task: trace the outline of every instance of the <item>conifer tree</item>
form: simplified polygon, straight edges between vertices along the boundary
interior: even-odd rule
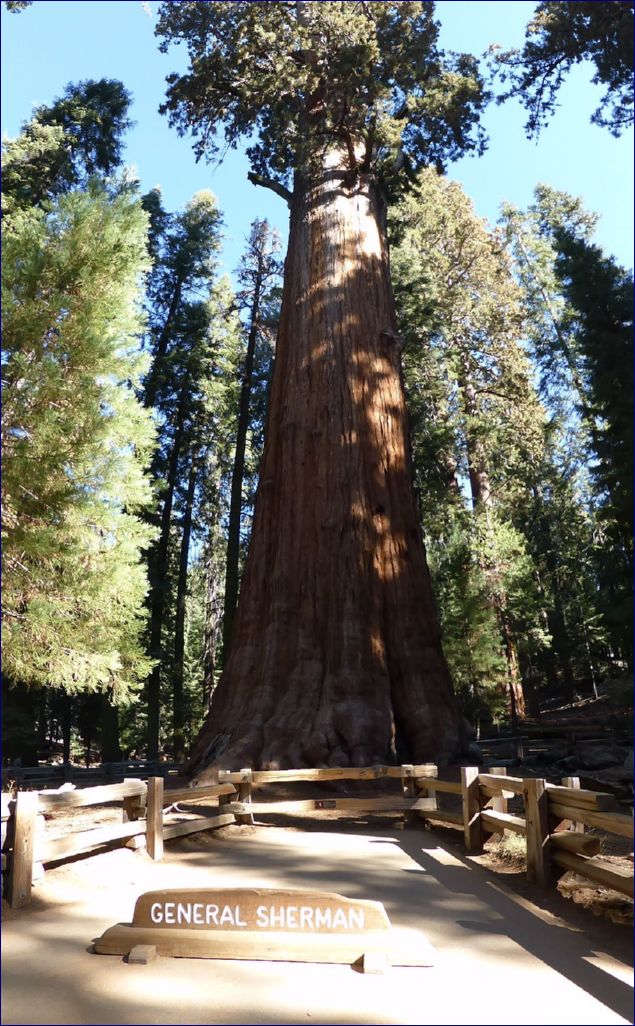
[[[633,413],[633,342],[632,325],[633,303],[633,277],[597,246],[576,236],[570,229],[562,228],[555,231],[554,240],[556,249],[555,272],[571,310],[569,326],[582,360],[592,412],[599,423],[596,439],[598,463],[595,476],[599,493],[607,496],[615,519],[615,532],[626,553],[632,552],[633,517],[633,442],[632,435]]]
[[[171,218],[163,211],[158,194],[148,194],[144,201],[155,229],[151,244],[154,249],[154,266],[148,285],[150,333],[149,345],[152,355],[151,368],[145,383],[144,402],[149,407],[161,400],[161,393],[169,391],[174,345],[174,336],[178,331],[178,316],[183,305],[208,289],[213,281],[217,266],[217,256],[221,242],[221,217],[215,196],[208,190],[201,190],[187,203],[183,212]]]
[[[222,527],[219,521],[228,515],[231,441],[235,427],[238,398],[237,372],[241,335],[234,294],[227,279],[223,278],[213,286],[207,306],[208,326],[205,342],[204,360],[190,395],[191,411],[184,464],[187,469],[182,486],[179,556],[174,623],[173,696],[173,741],[175,758],[182,758],[185,753],[185,741],[191,742],[196,729],[200,726],[201,716],[195,717],[196,709],[202,710],[204,664],[199,664],[198,679],[190,682],[199,700],[192,703],[191,694],[186,693],[186,619],[189,590],[191,541],[195,540],[198,548],[209,550]],[[204,638],[204,626],[198,642],[202,653]]]
[[[150,616],[148,649],[154,664],[146,685],[147,707],[147,749],[151,757],[157,757],[160,748],[161,682],[167,666],[167,653],[173,645],[166,645],[164,620],[170,589],[168,572],[174,505],[180,482],[188,477],[190,461],[189,443],[200,402],[201,375],[207,373],[207,349],[210,317],[209,306],[199,295],[210,288],[216,271],[216,257],[220,244],[220,216],[214,195],[208,191],[198,192],[187,204],[183,212],[171,218],[163,209],[159,194],[156,190],[144,198],[145,207],[149,210],[152,230],[150,238],[153,266],[148,285],[149,329],[147,344],[152,360],[144,385],[143,397],[146,407],[153,407],[159,424],[160,443],[155,454],[152,470],[160,490],[160,511],[157,518],[158,540],[147,556],[151,587],[149,599]],[[177,708],[180,679],[177,674]]]
[[[103,79],[68,84],[63,96],[50,105],[37,107],[30,121],[24,124],[18,137],[3,144],[2,177],[3,211],[41,206],[59,194],[85,186],[90,176],[107,177],[121,165],[122,135],[131,124],[126,115],[132,98],[120,81]]]
[[[587,382],[575,338],[569,327],[571,310],[562,292],[555,270],[554,231],[561,230],[573,231],[578,238],[591,239],[598,218],[584,209],[579,199],[542,184],[536,187],[534,200],[525,213],[508,204],[503,204],[501,220],[507,241],[515,260],[515,274],[523,290],[523,301],[526,311],[527,339],[534,362],[539,372],[540,393],[548,409],[564,423],[569,421],[572,433],[580,433],[580,420],[582,428],[581,443],[586,446],[591,444],[598,428],[591,408]]]
[[[414,760],[448,758],[460,745],[462,723],[443,658],[412,488],[402,384],[385,233],[385,202],[408,185],[409,174],[423,164],[439,165],[484,145],[477,121],[486,97],[473,57],[441,53],[432,3],[182,3],[161,4],[158,30],[164,50],[173,42],[186,42],[191,63],[186,73],[170,75],[166,109],[180,131],[193,130],[197,155],[214,158],[219,152],[218,134],[231,146],[250,135],[251,182],[269,187],[291,204],[291,225],[267,432],[252,534],[228,660],[206,724],[194,748],[190,769],[204,771],[208,764],[269,766],[369,764],[395,758],[396,746]]]
[[[88,189],[92,179],[110,194],[135,192],[126,176],[114,174],[120,161],[122,133],[128,125],[127,114],[130,98],[120,81],[104,80],[69,84],[62,97],[48,106],[39,107],[16,139],[3,142],[2,207],[6,226],[11,220],[5,216],[20,211],[27,214],[35,209],[50,211],[55,204],[55,198],[79,187]],[[62,734],[65,760],[70,758],[71,730],[75,711],[80,707],[65,691],[62,696],[40,690],[26,697],[42,724],[46,714]],[[116,739],[116,707],[104,696],[103,700],[102,746],[104,757],[115,757],[118,750]],[[25,685],[14,681],[7,703],[14,704]],[[55,709],[62,707],[62,714],[56,717]]]
[[[632,402],[623,380],[632,380],[629,366],[632,350],[631,325],[628,313],[633,280],[591,243],[597,218],[585,210],[580,200],[543,185],[536,189],[534,202],[524,214],[508,206],[503,210],[503,224],[516,258],[516,274],[523,288],[529,328],[528,339],[540,370],[541,393],[551,417],[552,441],[549,448],[554,471],[573,483],[579,497],[574,503],[587,509],[579,514],[587,526],[580,538],[594,557],[591,561],[581,551],[576,559],[591,575],[576,603],[570,606],[567,616],[556,615],[559,631],[566,622],[570,637],[557,643],[562,651],[575,648],[573,636],[580,638],[584,623],[603,626],[594,633],[608,642],[613,653],[630,661],[632,649],[630,633],[632,537],[631,486],[632,449],[625,424],[631,419]],[[573,672],[565,668],[572,661],[563,657],[568,693],[573,692]],[[555,581],[556,565],[552,563],[551,578],[555,594],[561,590]],[[546,487],[547,502],[558,490]],[[607,664],[608,650],[595,656]]]
[[[543,459],[533,474],[534,479],[524,502],[517,507],[517,522],[527,541],[536,577],[539,583],[547,629],[551,639],[550,647],[532,652],[528,666],[537,696],[574,700],[585,684],[593,685],[597,669],[603,671],[608,667],[607,636],[601,621],[596,568],[596,546],[593,515],[580,497],[576,461],[563,453],[563,433],[558,422],[548,424]]]
[[[539,621],[539,603],[526,544],[517,529],[514,516],[517,494],[527,487],[527,470],[541,459],[544,417],[530,382],[530,370],[519,343],[523,327],[521,297],[499,235],[477,218],[461,187],[429,169],[419,174],[415,188],[395,209],[390,223],[396,237],[392,260],[401,331],[405,341],[405,368],[423,518],[451,667],[466,704],[472,713],[505,708],[501,696],[507,689],[513,715],[525,713],[521,673],[531,651],[546,642]],[[469,511],[463,497],[467,491],[471,501]]]
[[[139,515],[151,497],[145,472],[154,437],[151,421],[134,396],[145,366],[136,339],[141,327],[138,305],[140,276],[146,265],[145,244],[146,219],[137,200],[124,194],[111,199],[95,182],[87,192],[72,192],[52,202],[50,210],[20,210],[5,219],[3,274],[3,424],[4,478],[3,614],[5,618],[5,671],[14,681],[64,688],[68,694],[88,690],[105,692],[114,702],[133,695],[148,666],[139,642],[142,602],[147,586],[139,552],[149,543],[150,532]]]
[[[156,754],[163,743],[169,743],[167,707],[172,707],[172,746],[176,758],[182,756],[185,724],[184,686],[185,620],[190,543],[194,536],[199,544],[205,545],[207,532],[214,529],[203,512],[212,480],[217,476],[221,450],[226,453],[229,431],[228,408],[236,409],[236,367],[239,327],[233,292],[225,278],[211,284],[208,300],[185,299],[194,292],[189,279],[183,282],[179,305],[172,313],[161,375],[155,372],[157,413],[160,423],[160,444],[152,470],[161,486],[160,527],[157,544],[149,553],[151,590],[150,597],[149,651],[156,661],[147,683],[148,715],[148,752]],[[212,232],[207,243],[216,245],[217,236]],[[230,459],[225,455],[225,474]]]
[[[607,575],[606,558],[600,557],[598,569],[603,583],[605,621],[627,661],[632,662],[633,470],[633,277],[597,247],[565,229],[555,231],[556,258],[555,271],[572,314],[569,326],[581,357],[588,386],[590,408],[598,424],[595,434],[596,460],[591,468],[597,505],[597,514],[604,541],[603,549],[611,552],[611,570]]]
[[[279,248],[279,240],[266,221],[254,221],[238,273],[239,291],[237,299],[247,314],[246,331],[246,347],[243,366],[231,487],[225,579],[223,626],[223,650],[228,652],[239,587],[239,566],[241,542],[241,527],[247,443],[252,417],[252,393],[258,371],[268,377],[268,367],[257,367],[258,357],[262,355],[263,341],[265,361],[269,363],[271,351],[263,335],[267,330],[265,314],[268,298],[280,274],[280,265],[275,255]]]

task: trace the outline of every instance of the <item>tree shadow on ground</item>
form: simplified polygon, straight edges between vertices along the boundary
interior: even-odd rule
[[[555,892],[555,885],[549,893],[528,885],[524,889],[526,897],[516,894],[486,870],[474,865],[430,832],[406,831],[398,843],[406,854],[445,888],[455,894],[473,897],[489,906],[500,918],[497,923],[467,917],[456,920],[458,925],[476,935],[504,935],[631,1023],[633,1012],[633,987],[593,963],[600,948],[613,958],[632,967],[632,948],[619,927],[589,917],[589,913],[579,909]],[[441,849],[449,858],[434,857],[434,849]]]

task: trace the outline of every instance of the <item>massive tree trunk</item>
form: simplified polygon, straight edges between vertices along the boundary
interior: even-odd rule
[[[462,724],[445,662],[415,504],[400,361],[380,193],[368,176],[346,176],[332,156],[310,181],[297,176],[292,200],[290,234],[268,423],[252,537],[236,615],[228,663],[191,756],[189,771],[204,780],[206,767],[270,767],[368,765],[393,759],[445,761],[459,749]]]

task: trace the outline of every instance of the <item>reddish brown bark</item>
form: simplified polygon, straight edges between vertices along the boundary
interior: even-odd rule
[[[400,760],[445,760],[457,752],[462,725],[443,654],[414,497],[403,390],[381,199],[369,178],[356,176],[353,183],[332,163],[310,181],[296,179],[267,434],[251,541],[226,668],[188,766],[199,779],[208,766],[292,767],[383,763],[398,753]]]

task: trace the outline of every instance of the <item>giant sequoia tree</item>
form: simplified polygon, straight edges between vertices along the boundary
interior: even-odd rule
[[[229,147],[249,136],[253,183],[268,186],[287,199],[292,215],[267,433],[252,535],[226,669],[193,752],[190,769],[199,773],[212,762],[226,766],[348,765],[386,761],[396,750],[412,759],[447,759],[460,744],[461,721],[443,655],[413,493],[400,360],[385,233],[386,203],[424,163],[438,166],[484,144],[476,123],[486,97],[473,58],[439,51],[432,3],[163,3],[158,28],[164,50],[171,42],[186,41],[191,62],[186,74],[170,76],[166,109],[180,131],[193,130],[198,156],[215,157],[221,128]]]

